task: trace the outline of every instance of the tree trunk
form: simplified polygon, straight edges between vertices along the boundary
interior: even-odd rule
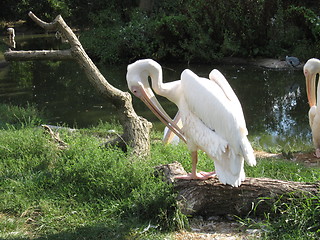
[[[60,50],[24,51],[7,51],[4,55],[6,60],[10,61],[43,60],[65,60],[74,59],[83,69],[89,80],[94,87],[106,100],[111,102],[116,108],[120,117],[119,120],[123,127],[124,131],[123,136],[117,139],[123,145],[132,147],[135,154],[142,156],[148,155],[150,148],[150,135],[151,123],[137,115],[133,109],[131,95],[127,92],[123,92],[109,84],[86,53],[77,37],[65,22],[61,16],[57,16],[53,22],[49,23],[44,22],[38,18],[31,12],[29,14],[30,18],[47,31],[58,31],[69,43],[71,47],[69,50]]]
[[[183,213],[187,215],[200,215],[206,217],[220,215],[229,215],[246,216],[250,214],[254,214],[258,216],[271,211],[274,203],[281,197],[282,202],[295,197],[310,196],[318,194],[320,187],[320,182],[313,183],[309,183],[286,181],[264,178],[247,178],[240,187],[233,187],[229,185],[225,185],[220,183],[216,177],[209,180],[202,181],[198,180],[189,180],[175,179],[176,176],[186,174],[186,172],[180,163],[175,162],[173,163],[156,167],[157,172],[162,174],[167,182],[172,183],[177,194],[177,200]]]

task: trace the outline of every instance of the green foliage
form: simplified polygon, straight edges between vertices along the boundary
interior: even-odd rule
[[[112,21],[112,19],[104,20],[110,23],[102,26],[98,24],[97,27],[90,31],[83,34],[82,39],[85,47],[104,62],[115,63],[123,59],[134,58],[142,58],[152,54],[155,50],[154,48],[156,43],[152,42],[153,38],[151,34],[153,26],[153,24],[147,16],[140,12],[133,12],[132,14],[132,21],[125,25],[119,25],[119,21]]]
[[[276,202],[273,207],[273,211],[265,214],[265,218],[259,220],[250,218],[242,219],[238,219],[241,223],[249,228],[262,229],[260,239],[285,240],[285,239],[300,240],[314,240],[319,239],[320,235],[320,194],[307,196],[302,194],[299,198],[292,195],[292,197],[288,196],[281,196]]]
[[[0,129],[5,128],[9,126],[17,128],[31,126],[38,126],[43,122],[44,114],[44,113],[38,110],[35,106],[29,104],[28,103],[26,107],[22,107],[11,105],[0,104]]]
[[[320,16],[317,15],[314,11],[303,6],[290,6],[287,10],[288,15],[295,16],[300,16],[304,17],[305,21],[303,24],[307,24],[314,38],[314,40],[319,40],[320,36]]]
[[[297,3],[287,0],[261,0],[257,1],[247,0],[242,1],[234,0],[227,1],[218,0],[199,1],[195,0],[177,1],[153,1],[153,8],[147,12],[139,8],[137,1],[102,1],[49,0],[38,2],[31,0],[11,2],[5,0],[0,3],[0,8],[4,10],[2,20],[17,20],[31,10],[43,19],[52,21],[56,15],[60,14],[71,24],[85,30],[81,37],[81,41],[90,54],[103,62],[113,63],[123,61],[130,61],[140,58],[153,58],[157,60],[193,61],[209,62],[225,56],[253,57],[261,56],[282,58],[287,55],[294,55],[302,59],[306,59],[319,55],[320,43],[319,4],[315,2],[301,2]]]
[[[301,240],[306,239],[319,239],[320,233],[319,216],[320,218],[320,195],[319,194],[312,196],[290,197],[280,197],[273,206],[273,211],[266,213],[264,218],[260,219],[245,218],[238,220],[251,229],[261,229],[261,239],[272,239],[277,240],[292,239],[297,239]],[[307,167],[299,163],[280,159],[258,159],[256,167],[246,167],[245,170],[247,176],[254,177],[264,177],[289,181],[308,182],[317,182],[320,178],[320,169]]]
[[[306,196],[299,199],[293,197],[288,203],[288,200],[284,201],[280,198],[277,202],[274,207],[274,212],[277,213],[277,217],[270,217],[266,237],[270,239],[319,239],[320,235],[320,195],[311,197]]]
[[[32,68],[34,64],[33,62],[15,62],[15,61],[11,63],[9,77],[10,75],[11,79],[15,79],[15,80],[19,79],[18,84],[19,88],[24,88],[29,87],[32,85],[32,81],[34,77],[32,71],[29,70],[32,69]]]
[[[61,14],[66,17],[70,16],[70,11],[69,7],[67,3],[69,1],[59,0],[44,0],[40,1],[34,0],[13,1],[7,0],[3,0],[0,4],[0,9],[6,10],[1,12],[0,20],[20,20],[22,16],[24,16],[30,11],[32,11],[42,18],[51,21],[59,14]]]
[[[258,56],[279,57],[294,54],[302,59],[314,56],[319,46],[319,19],[316,13],[316,8],[311,8],[307,6],[294,5],[288,1],[283,0],[263,1],[255,1],[247,0],[241,3],[237,0],[227,1],[201,1],[189,0],[182,3],[178,1],[162,1],[154,4],[153,14],[144,12],[138,9],[128,9],[124,12],[111,7],[101,10],[98,14],[92,15],[92,21],[96,27],[84,34],[84,46],[95,56],[106,62],[118,62],[124,59],[153,58],[159,60],[194,61],[209,62],[224,56],[254,57]]]

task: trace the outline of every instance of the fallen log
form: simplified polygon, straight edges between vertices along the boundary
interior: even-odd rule
[[[320,187],[320,182],[310,183],[287,181],[265,178],[247,178],[238,188],[227,185],[221,184],[217,178],[213,178],[208,180],[191,180],[175,179],[176,176],[183,175],[187,173],[179,162],[173,163],[156,167],[157,173],[163,175],[165,181],[169,183],[173,184],[174,189],[177,193],[177,200],[182,212],[186,215],[192,215],[190,216],[200,215],[205,217],[223,215],[228,215],[247,216],[251,214],[259,216],[272,211],[272,206],[280,197],[282,202],[294,197],[313,196],[319,193]]]

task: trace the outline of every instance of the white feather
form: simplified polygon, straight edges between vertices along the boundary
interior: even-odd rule
[[[187,138],[188,145],[193,144],[190,148],[199,148],[206,152],[215,161],[216,171],[220,181],[235,186],[239,186],[245,175],[243,170],[244,158],[246,159],[249,165],[254,166],[256,163],[252,148],[246,136],[247,132],[241,106],[238,100],[230,87],[225,89],[221,85],[221,81],[218,85],[215,81],[211,81],[199,77],[190,70],[186,70],[181,74],[182,90],[184,96],[180,101],[178,106],[180,111],[188,114],[182,114],[184,126],[183,130]]]

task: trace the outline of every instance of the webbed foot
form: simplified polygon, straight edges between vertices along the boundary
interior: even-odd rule
[[[206,180],[212,178],[214,178],[216,176],[215,172],[201,172],[203,171],[200,172],[195,174],[189,173],[187,175],[183,175],[175,177],[176,179],[180,179],[193,180],[191,179]]]

